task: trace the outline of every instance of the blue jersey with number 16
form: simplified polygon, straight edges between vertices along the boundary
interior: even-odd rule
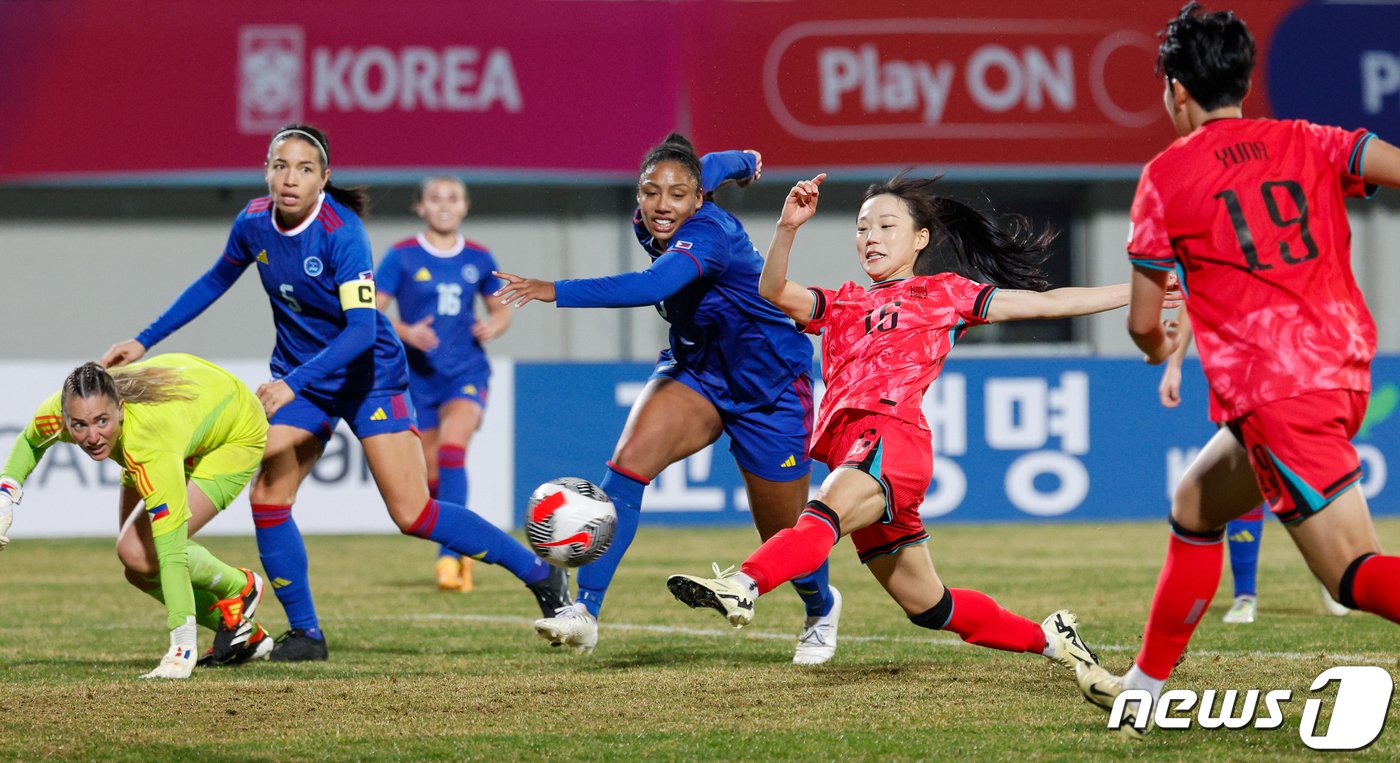
[[[439,339],[438,346],[427,352],[405,346],[410,368],[416,375],[427,376],[440,373],[450,376],[489,372],[489,362],[481,345],[472,332],[476,319],[474,307],[477,294],[486,299],[501,286],[495,274],[496,264],[489,250],[460,236],[452,250],[441,250],[434,247],[421,235],[396,243],[387,251],[376,272],[377,288],[397,299],[399,315],[405,323],[416,323],[432,316],[431,327]]]

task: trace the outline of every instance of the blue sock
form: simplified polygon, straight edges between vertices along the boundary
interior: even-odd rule
[[[447,502],[464,506],[468,505],[468,485],[465,464],[465,450],[455,446],[443,446],[438,449],[437,458],[439,472],[438,489],[434,497]],[[438,555],[454,558],[460,558],[460,554],[441,544]]]
[[[806,617],[820,617],[829,614],[835,600],[830,596],[829,579],[829,562],[824,561],[820,567],[808,575],[793,579],[791,583],[805,605]]]
[[[617,517],[616,529],[608,549],[602,556],[578,570],[578,601],[583,602],[591,614],[598,618],[604,597],[622,558],[635,536],[640,522],[641,501],[647,484],[619,472],[610,464],[600,486],[613,502]]]
[[[291,506],[285,505],[253,504],[253,517],[255,525],[255,534],[260,556],[267,578],[287,616],[291,627],[316,631],[319,638],[318,620],[309,584],[307,552],[297,525],[291,516]]]
[[[550,575],[548,565],[512,537],[470,510],[458,504],[430,500],[417,520],[405,533],[440,543],[463,555],[508,569],[527,585],[541,581]]]
[[[1235,596],[1257,596],[1256,580],[1263,520],[1248,520],[1238,519],[1228,523],[1227,532],[1231,568],[1233,579]]]

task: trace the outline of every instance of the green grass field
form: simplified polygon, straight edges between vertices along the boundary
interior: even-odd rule
[[[162,608],[125,585],[109,541],[38,541],[19,537],[0,557],[0,758],[229,761],[386,759],[745,760],[1034,759],[1280,760],[1311,756],[1297,735],[1310,681],[1333,664],[1380,664],[1396,675],[1400,630],[1372,615],[1323,616],[1314,583],[1279,525],[1269,523],[1261,561],[1259,621],[1244,627],[1219,623],[1229,596],[1229,576],[1174,681],[1175,688],[1292,688],[1283,729],[1158,731],[1136,746],[1104,730],[1106,715],[1082,701],[1070,675],[1042,658],[967,647],[953,637],[912,627],[856,561],[847,541],[834,551],[832,577],[846,598],[838,656],[827,666],[800,669],[789,663],[802,612],[795,596],[783,589],[761,600],[754,625],[735,633],[713,612],[686,609],[663,586],[667,574],[738,562],[756,543],[752,529],[684,530],[643,527],[609,597],[598,652],[587,658],[549,648],[529,627],[537,611],[527,591],[500,569],[480,569],[473,594],[439,593],[431,584],[432,548],[416,540],[390,536],[309,537],[313,585],[332,650],[330,662],[197,671],[190,681],[153,683],[135,679],[156,664],[167,644]],[[933,526],[932,553],[946,582],[987,591],[1008,608],[1037,620],[1059,606],[1079,613],[1085,637],[1115,672],[1125,669],[1135,651],[1165,544],[1165,524]],[[1400,759],[1399,703],[1392,703],[1387,731],[1361,758]],[[209,538],[206,545],[232,563],[256,564],[252,538]],[[269,594],[259,619],[276,634],[286,627],[280,608]],[[1379,523],[1385,546],[1400,549],[1400,520]]]

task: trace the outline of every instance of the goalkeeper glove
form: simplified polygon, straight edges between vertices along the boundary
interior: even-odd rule
[[[6,534],[13,521],[13,506],[18,505],[22,497],[22,490],[20,484],[13,477],[0,477],[0,551],[10,542]]]

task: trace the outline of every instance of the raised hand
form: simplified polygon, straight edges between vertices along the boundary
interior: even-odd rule
[[[794,229],[803,224],[813,216],[816,210],[819,199],[819,188],[827,177],[827,173],[822,173],[809,180],[799,181],[790,191],[784,203],[779,222],[780,226]]]

